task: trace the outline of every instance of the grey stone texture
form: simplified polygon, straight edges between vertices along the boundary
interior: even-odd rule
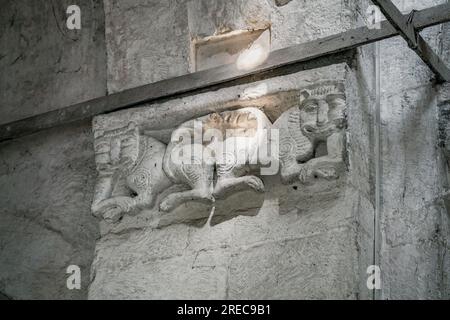
[[[57,128],[0,144],[0,290],[8,299],[86,299],[89,281],[89,272],[98,231],[97,222],[90,212],[95,174],[95,168],[90,121]],[[104,18],[103,3],[97,0],[76,2],[81,7],[82,29],[78,31],[69,31],[66,27],[66,9],[73,1],[0,1],[0,122],[4,123],[20,119],[106,94],[106,57],[104,35]],[[66,288],[66,268],[73,264],[81,267],[82,289],[70,291]]]
[[[90,266],[94,252],[95,240],[98,236],[98,228],[96,220],[90,213],[90,207],[95,179],[95,168],[91,135],[89,121],[68,127],[54,129],[2,144],[0,148],[0,207],[0,291],[12,299],[86,299]],[[70,291],[66,286],[66,268],[70,265],[78,265],[81,269],[81,278],[82,289]]]
[[[197,39],[234,30],[263,29],[270,25],[273,50],[286,47],[343,31],[352,27],[353,17],[357,15],[354,9],[355,5],[347,1],[334,0],[323,1],[293,1],[279,8],[273,0],[249,0],[214,1],[200,0],[196,1],[180,0],[169,1],[159,0],[154,1],[140,0],[104,0],[106,16],[106,38],[108,57],[108,91],[111,93],[188,73],[192,66],[191,39]]]
[[[380,221],[380,257],[383,281],[381,299],[448,299],[450,294],[448,278],[450,270],[448,253],[449,245],[449,215],[445,208],[444,201],[446,193],[445,186],[448,185],[445,165],[438,140],[438,113],[439,87],[431,83],[432,73],[399,36],[382,42],[380,46],[381,57],[382,109],[382,207]],[[450,35],[444,25],[431,28],[421,32],[426,40],[443,58],[448,57],[444,44],[448,43]],[[413,9],[420,9],[442,3],[444,1],[394,1],[406,13]]]
[[[152,1],[140,0],[136,1],[106,0],[104,4],[105,10],[105,28],[108,68],[107,76],[108,82],[108,92],[111,93],[187,73],[189,69],[189,34],[187,22],[187,9],[185,0],[166,1],[162,0]]]
[[[323,181],[306,187],[298,181],[283,187],[278,177],[262,177],[266,188],[264,202],[250,215],[244,209],[247,201],[241,201],[239,215],[232,215],[222,222],[197,225],[188,224],[184,221],[174,221],[162,224],[154,223],[155,211],[124,217],[119,223],[100,222],[102,237],[97,243],[89,299],[161,299],[176,298],[199,299],[244,299],[257,298],[266,299],[327,298],[352,299],[369,297],[370,291],[359,285],[366,280],[365,270],[371,261],[370,222],[373,217],[369,183],[359,190],[360,175],[369,176],[367,156],[348,151],[350,165],[347,175],[335,182]],[[99,117],[94,120],[95,130],[120,127],[132,120],[148,129],[163,130],[205,113],[221,110],[240,102],[235,98],[254,88],[264,87],[268,96],[275,92],[299,89],[324,80],[340,80],[352,86],[354,72],[342,64],[316,70],[174,100],[164,103]],[[370,130],[368,119],[362,115],[357,93],[350,91],[347,106],[349,116],[349,128]],[[361,145],[367,137],[349,129],[347,133],[353,145]],[[216,203],[215,208],[229,214],[232,201]],[[180,214],[188,216],[190,212],[188,207]],[[355,162],[360,170],[352,170]],[[363,226],[368,229],[360,232]],[[245,199],[252,199],[250,194]]]
[[[370,172],[370,146],[369,135],[361,134],[371,131],[370,111],[363,92],[357,88],[359,73],[349,70],[343,64],[296,75],[269,80],[262,83],[271,91],[294,89],[325,80],[344,80],[348,89],[349,139],[349,176],[333,187],[328,197],[318,192],[317,201],[309,201],[302,186],[292,185],[282,189],[277,179],[264,179],[270,190],[256,216],[240,216],[213,226],[209,224],[198,226],[177,224],[156,228],[145,221],[125,217],[116,227],[106,226],[101,222],[102,237],[97,244],[89,296],[92,299],[115,298],[324,298],[370,298],[371,293],[365,286],[365,269],[371,264],[373,231],[373,211]],[[260,28],[271,24],[272,49],[277,49],[348,29],[353,26],[356,13],[352,5],[338,1],[332,4],[328,1],[300,3],[293,1],[279,8],[273,1],[190,2],[173,4],[168,10],[188,10],[177,23],[189,26],[189,34],[167,41],[164,34],[156,32],[148,35],[148,23],[130,17],[133,11],[126,11],[126,19],[116,1],[106,1],[104,5],[112,10],[112,18],[106,17],[106,21],[113,21],[115,34],[107,35],[108,52],[115,52],[117,60],[109,55],[108,72],[113,78],[109,77],[108,87],[111,92],[185,73],[191,67],[188,60],[174,67],[170,53],[174,50],[178,53],[189,52],[189,38],[200,38],[232,30]],[[189,97],[154,106],[149,109],[155,116],[147,115],[146,123],[152,130],[171,129],[163,126],[165,119],[180,123],[196,116],[214,111],[258,83]],[[141,12],[132,16],[159,14],[150,5],[133,3],[132,10]],[[165,45],[155,49],[152,41],[142,41],[144,37],[156,37]],[[150,74],[142,68],[142,61],[155,60]],[[130,73],[139,73],[139,77],[116,76],[119,69]],[[168,59],[162,59],[159,53],[147,55],[152,50],[163,50]],[[179,69],[167,73],[168,66]]]
[[[0,123],[7,123],[104,95],[106,91],[106,64],[103,4],[101,0],[81,0],[76,3],[80,7],[82,21],[81,30],[68,30],[66,26],[66,11],[68,6],[74,3],[69,0],[40,0],[36,1],[18,0],[1,0],[0,5],[0,70],[0,91],[1,111]]]
[[[354,61],[349,65],[341,64],[247,85],[217,90],[157,104],[140,106],[132,112],[138,114],[149,107],[148,126],[165,137],[174,128],[165,126],[165,119],[178,124],[197,116],[232,107],[226,103],[245,95],[258,85],[265,85],[269,92],[299,88],[325,80],[341,80],[345,82],[347,105],[347,174],[324,193],[315,190],[313,202],[300,184],[281,186],[277,177],[264,178],[268,188],[261,208],[214,224],[197,225],[169,222],[156,226],[138,217],[123,220],[113,227],[95,219],[90,212],[96,175],[91,122],[61,127],[0,144],[0,299],[53,298],[59,299],[238,298],[307,298],[372,299],[372,292],[366,288],[366,268],[373,263],[374,251],[382,273],[382,288],[375,297],[382,299],[446,299],[450,298],[449,219],[449,171],[442,138],[443,118],[437,109],[449,103],[449,86],[437,86],[431,80],[434,76],[401,38],[397,37],[380,43],[382,74],[382,205],[380,218],[374,226],[375,183],[374,178],[374,45],[358,48]],[[229,1],[140,1],[123,0],[79,1],[83,15],[81,32],[64,29],[66,1],[14,1],[2,0],[0,16],[0,98],[1,124],[105,94],[106,90],[110,93],[187,73],[192,67],[191,40],[235,30],[261,28],[270,24],[273,50],[331,35],[364,24],[362,16],[370,1],[235,0]],[[422,31],[425,38],[448,62],[449,52],[449,24]],[[66,266],[78,264],[82,271],[82,291],[69,291],[66,287]],[[418,1],[394,1],[405,13],[445,2],[436,0]],[[126,117],[128,111],[120,111],[115,117]]]

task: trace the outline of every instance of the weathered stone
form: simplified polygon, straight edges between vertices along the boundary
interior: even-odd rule
[[[68,30],[66,26],[67,15],[66,10],[74,2],[69,0],[53,1],[40,0],[31,2],[26,0],[14,1],[7,0],[1,2],[0,19],[0,85],[1,112],[0,123],[5,123],[26,118],[35,115],[101,96],[106,93],[106,63],[103,0],[81,0],[76,3],[81,8],[82,20],[82,30]]]
[[[108,92],[111,93],[187,73],[189,69],[189,34],[186,0],[167,1],[127,0],[123,1],[104,0],[106,22],[105,23],[108,63]]]
[[[432,74],[401,37],[381,41],[381,181],[375,182],[376,155],[375,142],[375,45],[361,47],[351,66],[335,65],[250,84],[210,91],[98,117],[94,120],[95,142],[88,124],[79,124],[4,143],[0,147],[0,248],[0,298],[86,298],[89,268],[96,242],[95,258],[92,264],[89,298],[140,299],[311,298],[372,299],[374,293],[366,287],[368,265],[377,264],[381,267],[382,289],[375,292],[377,299],[449,299],[450,278],[448,200],[448,168],[445,164],[448,86],[434,87]],[[0,65],[4,80],[0,85],[8,121],[103,94],[105,89],[104,70],[108,71],[108,90],[114,92],[186,73],[193,68],[191,48],[194,39],[220,35],[232,31],[262,29],[270,25],[272,50],[334,34],[364,24],[364,12],[370,1],[262,1],[256,0],[206,1],[125,1],[105,0],[108,67],[100,65],[106,55],[85,48],[101,48],[100,14],[81,2],[83,30],[70,34],[63,29],[66,2],[32,4],[24,11],[22,1],[6,3],[8,10],[2,10],[1,47],[5,49],[12,43],[14,50],[0,53]],[[164,173],[154,154],[163,155],[174,131],[190,120],[243,108],[258,108],[271,123],[289,124],[289,110],[298,106],[299,90],[332,80],[345,83],[346,121],[345,136],[331,143],[343,152],[330,155],[339,162],[339,179],[316,179],[311,171],[305,184],[297,179],[297,172],[280,176],[260,176],[265,193],[231,188],[211,204],[187,200],[167,213],[159,209],[165,197],[194,189],[186,185],[167,186],[162,177]],[[94,194],[94,208],[108,193],[94,192],[96,152],[99,159],[107,153],[120,160],[119,147],[125,139],[146,141],[158,151],[147,156],[131,145],[124,160],[143,159],[142,169],[161,175],[152,181],[142,179],[139,171],[129,170],[130,184],[121,183],[111,196],[121,195],[131,185],[130,199],[142,196],[130,207],[137,210],[111,210],[100,221],[101,237],[97,239],[96,222],[88,211]],[[423,35],[440,56],[448,58],[448,25],[423,30]],[[82,272],[82,291],[70,291],[65,288],[67,264],[79,264]],[[395,0],[403,13],[445,2],[444,0],[406,1]],[[314,143],[314,158],[330,156],[327,138]],[[144,197],[150,186],[159,189],[152,205]],[[298,155],[307,155],[306,163],[311,160],[307,138]],[[322,109],[332,99],[313,94]],[[100,152],[100,142],[115,146],[113,151]],[[376,189],[381,195],[381,207],[376,208]],[[24,19],[32,9],[34,17],[29,24]],[[108,167],[97,167],[108,180]],[[53,7],[59,24],[53,23]],[[30,33],[30,27],[46,34]],[[32,99],[39,108],[29,108]]]
[[[344,227],[334,230],[330,230],[323,234],[314,234],[310,236],[292,238],[271,243],[262,243],[233,253],[231,257],[229,276],[229,286],[227,299],[356,299],[357,290],[355,286],[353,269],[357,266],[355,243],[352,236],[352,231]],[[353,257],[348,255],[346,259],[341,259],[340,255],[348,253],[348,247],[353,248]]]
[[[106,266],[100,261],[96,260],[94,263],[96,267],[95,279],[92,283],[89,295],[91,299],[206,299],[224,299],[226,295],[227,269],[225,263],[227,256],[225,251],[217,249],[213,251],[186,252],[182,255],[166,259],[148,260],[146,252],[144,252],[127,261],[121,260],[125,263]],[[123,247],[127,243],[121,242],[114,250],[113,255],[125,258]]]
[[[2,144],[0,148],[0,201],[1,205],[0,224],[0,268],[0,290],[13,299],[86,299],[90,268],[94,253],[95,241],[98,236],[97,222],[90,212],[90,205],[95,182],[95,171],[93,147],[89,123],[80,123],[64,129],[58,128]],[[68,290],[66,283],[67,277],[66,268],[71,265],[78,265],[81,269],[81,290]]]
[[[275,0],[275,4],[280,7],[281,6],[283,6],[289,3],[290,2],[292,1],[290,0]]]
[[[280,169],[282,183],[297,182],[301,185],[312,185],[321,180],[333,181],[344,175],[345,169],[344,161],[345,95],[341,82],[325,82],[310,87],[292,96],[298,100],[292,107],[283,113],[273,125],[262,111],[254,107],[244,107],[231,111],[224,111],[193,119],[182,124],[173,131],[167,147],[163,143],[148,135],[150,131],[160,137],[155,130],[145,131],[146,124],[141,118],[130,121],[126,127],[114,128],[114,115],[107,116],[100,127],[94,122],[95,149],[98,178],[92,206],[93,213],[111,223],[118,223],[125,214],[136,215],[144,209],[153,210],[148,216],[152,219],[159,215],[159,226],[169,223],[172,217],[174,223],[208,220],[213,204],[218,208],[213,215],[214,223],[231,217],[240,211],[253,216],[248,210],[262,204],[263,197],[254,204],[244,201],[235,206],[236,200],[230,196],[238,192],[249,190],[264,192],[264,184],[259,175],[276,175]],[[172,185],[179,186],[183,189],[174,189],[156,202],[157,197]],[[250,99],[245,102],[255,105],[267,98],[263,95],[254,101]],[[189,208],[188,203],[202,203],[204,208]],[[240,101],[232,101],[225,104],[237,106]],[[133,119],[133,111],[128,111],[128,118]],[[176,123],[169,123],[168,127],[175,127]],[[232,208],[226,203],[233,203]]]
[[[441,103],[439,107],[439,145],[442,149],[446,157],[450,167],[450,103]]]

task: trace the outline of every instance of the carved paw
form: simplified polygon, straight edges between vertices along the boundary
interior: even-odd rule
[[[221,179],[219,179],[214,190],[213,195],[214,197],[219,199],[227,197],[230,193],[236,192],[240,190],[244,190],[249,187],[256,191],[261,193],[265,191],[264,184],[261,179],[255,176],[244,176],[244,177]]]
[[[207,203],[212,203],[215,201],[214,197],[210,194],[206,194],[203,192],[199,192],[196,190],[190,190],[192,191],[183,192],[169,195],[161,202],[159,207],[162,212],[169,212],[173,210],[180,205],[187,202],[192,201],[197,201]]]
[[[314,174],[316,178],[322,178],[328,180],[334,180],[339,178],[339,176],[335,168],[330,166],[326,167],[319,168],[314,170]]]
[[[250,176],[247,181],[247,185],[256,191],[259,192],[263,193],[265,190],[264,184],[261,179],[255,176]]]
[[[123,216],[124,212],[121,207],[111,207],[103,214],[103,218],[108,222],[110,223],[114,223],[120,220],[121,217]]]
[[[179,194],[169,194],[160,204],[160,210],[163,212],[169,212],[176,208],[180,203]]]
[[[335,167],[328,165],[314,167],[306,165],[301,168],[299,175],[299,181],[304,184],[312,184],[315,179],[319,179],[334,180],[340,178]]]
[[[173,201],[169,200],[171,199],[166,198],[165,200],[160,203],[160,210],[163,212],[167,212],[171,211],[174,207]]]
[[[125,198],[116,198],[104,200],[99,203],[96,210],[105,220],[111,223],[115,223],[127,212],[131,211],[131,199]]]

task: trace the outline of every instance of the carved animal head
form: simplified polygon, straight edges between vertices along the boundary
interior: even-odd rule
[[[301,129],[304,135],[311,139],[316,139],[320,140],[325,139],[333,133],[343,128],[345,121],[345,96],[343,92],[343,87],[339,84],[322,86],[312,90],[306,90],[301,93],[300,118],[300,123]]]
[[[120,168],[120,169],[125,170],[131,168],[137,160],[139,155],[139,130],[134,122],[131,122],[127,127],[105,131],[95,132],[95,141],[94,146],[97,168],[98,172],[109,172]]]

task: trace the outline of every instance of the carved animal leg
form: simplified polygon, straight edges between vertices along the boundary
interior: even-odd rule
[[[209,204],[214,202],[214,198],[211,194],[211,191],[204,188],[199,189],[195,189],[187,191],[171,194],[169,195],[161,202],[160,207],[161,211],[168,212],[174,209],[184,203],[191,201],[195,201],[203,203]]]
[[[301,171],[299,175],[299,179],[301,182],[306,184],[311,183],[312,180],[320,178],[330,180],[338,179],[343,168],[344,135],[340,131],[328,137],[327,144],[328,155],[310,160],[306,163],[301,165]]]
[[[218,178],[213,194],[215,198],[223,198],[227,197],[231,193],[235,192],[249,188],[249,187],[258,192],[264,192],[264,184],[261,179],[257,177],[252,175],[248,175],[242,176],[246,173],[245,166],[241,166],[233,168],[230,172],[224,172],[222,167],[218,166]]]
[[[161,202],[160,207],[161,211],[167,212],[188,201],[195,201],[207,203],[211,203],[215,201],[212,195],[212,186],[214,167],[205,163],[195,165],[181,165],[180,171],[182,174],[180,181],[192,187],[192,190],[176,193],[169,195]]]
[[[94,197],[91,209],[95,217],[101,217],[103,214],[101,203],[105,200],[111,197],[113,186],[113,179],[112,175],[99,174],[97,182],[95,188]]]
[[[291,158],[283,160],[281,164],[281,168],[280,172],[281,178],[283,184],[289,184],[294,182],[297,180],[302,168],[300,164],[298,163],[294,157]]]
[[[116,222],[126,213],[133,213],[136,209],[140,209],[151,206],[153,202],[153,196],[149,194],[142,193],[135,197],[120,196],[108,199],[101,201],[98,205],[98,209],[101,214],[105,220],[112,223]]]
[[[301,169],[299,175],[299,179],[301,183],[307,184],[316,179],[320,178],[328,180],[333,180],[338,179],[342,170],[343,163],[342,158],[336,158],[328,156],[324,156],[317,158],[313,159],[304,164],[300,165]]]
[[[129,197],[116,197],[108,199],[101,201],[98,205],[98,210],[106,221],[113,223],[117,222],[124,214],[132,210],[133,198]]]

